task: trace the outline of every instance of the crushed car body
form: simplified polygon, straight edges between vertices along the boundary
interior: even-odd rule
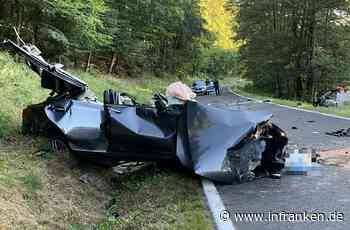
[[[271,122],[272,114],[210,107],[191,100],[180,103],[172,103],[170,98],[157,93],[154,97],[155,105],[148,105],[138,104],[132,96],[113,90],[105,90],[103,102],[99,102],[89,89],[86,83],[64,71],[61,65],[50,65],[41,57],[40,52],[36,47],[23,44],[18,45],[11,41],[4,41],[2,46],[24,57],[27,65],[41,77],[41,86],[53,91],[46,101],[36,105],[31,105],[23,110],[23,131],[27,133],[40,134],[59,141],[63,144],[73,153],[82,159],[109,166],[114,166],[123,161],[134,161],[177,162],[199,175],[215,181],[227,183],[247,181],[255,178],[263,173],[267,175],[278,173],[284,166],[286,155],[285,150],[288,140],[286,134]]]

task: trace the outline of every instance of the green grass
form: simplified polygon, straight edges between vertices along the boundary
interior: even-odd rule
[[[310,103],[305,102],[301,101],[293,100],[282,99],[274,97],[269,94],[253,88],[248,86],[245,81],[240,81],[237,85],[237,83],[232,86],[232,90],[244,96],[245,96],[259,100],[263,101],[267,100],[272,102],[278,104],[294,107],[296,107],[312,111],[317,111],[323,113],[341,116],[346,117],[350,117],[350,105],[348,105],[340,107],[315,107]],[[231,82],[232,84],[232,79]]]
[[[40,88],[40,79],[36,76],[27,68],[22,65],[16,64],[10,56],[2,54],[0,57],[0,105],[0,137],[3,137],[7,135],[12,135],[18,133],[21,117],[21,110],[26,105],[39,102],[45,98],[48,94],[48,92]]]
[[[42,189],[43,188],[43,184],[41,180],[40,176],[39,176],[32,172],[29,173],[29,174],[23,177],[20,177],[19,180],[22,181],[23,184],[28,191],[34,193]]]
[[[212,224],[206,213],[202,211],[203,207],[203,202],[198,199],[198,194],[201,194],[199,181],[187,174],[177,173],[171,170],[165,170],[157,171],[157,167],[152,170],[141,171],[121,180],[120,186],[122,189],[115,194],[116,204],[110,208],[109,213],[118,215],[118,218],[111,217],[107,220],[96,227],[100,230],[109,229],[153,229],[212,229]]]
[[[38,103],[44,100],[50,92],[40,87],[40,79],[22,64],[15,63],[9,55],[0,52],[0,194],[0,211],[3,215],[0,221],[0,229],[100,229],[212,229],[213,225],[208,214],[200,187],[198,178],[186,173],[181,173],[173,169],[160,169],[155,166],[120,178],[116,188],[111,186],[112,173],[110,169],[88,168],[96,179],[96,183],[90,184],[81,183],[79,179],[86,172],[86,168],[79,166],[72,166],[69,158],[56,155],[49,150],[46,138],[30,137],[24,137],[20,133],[22,110],[28,105]],[[72,71],[75,75],[88,83],[90,88],[102,99],[102,94],[105,89],[114,89],[127,92],[136,97],[139,102],[146,103],[151,100],[153,93],[158,92],[164,92],[166,85],[177,79],[173,77],[163,78],[155,78],[150,73],[138,78],[117,77],[100,74],[90,74],[79,71]],[[116,202],[111,206],[106,205],[112,200]],[[188,77],[187,82],[192,81]]]
[[[47,96],[51,92],[40,87],[40,78],[24,65],[15,63],[12,57],[1,52],[0,59],[0,109],[0,137],[17,134],[20,129],[22,109],[27,105],[42,102]],[[99,100],[102,100],[103,91],[107,89],[113,89],[129,93],[135,97],[141,103],[148,103],[151,99],[154,93],[160,92],[164,93],[166,86],[177,79],[171,76],[164,78],[157,78],[149,74],[145,74],[137,78],[130,78],[112,76],[100,74],[90,74],[85,72],[72,70],[72,73],[88,83],[89,87],[97,94]],[[183,80],[188,83],[193,79],[188,78]]]

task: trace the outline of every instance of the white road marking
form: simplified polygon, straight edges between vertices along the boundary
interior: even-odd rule
[[[225,214],[229,213],[222,201],[220,196],[214,184],[210,181],[204,178],[201,179],[204,193],[207,199],[207,202],[215,223],[216,227],[217,230],[235,230],[235,228],[231,220],[229,215],[223,216],[223,214]]]
[[[219,230],[236,230],[230,218],[224,221],[222,218],[222,212],[228,211],[222,201],[220,195],[217,190],[214,184],[210,181],[206,179],[202,178],[202,185],[204,193],[207,199],[208,205],[212,215],[215,222],[216,228]],[[240,95],[229,90],[229,92],[233,94],[242,98],[248,99],[259,103],[263,103],[275,105],[286,108],[305,112],[317,114],[329,117],[346,120],[350,120],[350,118],[329,114],[323,113],[316,111],[307,110],[284,105],[277,104],[272,102],[265,102],[244,96]]]
[[[237,96],[248,99],[259,102],[269,104],[276,105],[282,107],[299,111],[311,113],[317,114],[325,116],[339,119],[346,120],[350,121],[350,118],[340,116],[336,115],[329,114],[316,111],[309,110],[305,109],[298,108],[290,106],[283,105],[271,102],[265,102],[244,96],[243,96],[231,91],[231,93]]]

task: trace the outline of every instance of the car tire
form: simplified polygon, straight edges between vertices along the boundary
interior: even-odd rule
[[[49,129],[47,134],[49,143],[49,146],[52,152],[61,158],[72,161],[75,165],[78,161],[77,157],[73,153],[70,148],[67,140],[65,136],[59,131],[54,128],[50,128],[52,129]]]
[[[49,143],[51,150],[55,152],[56,153],[63,154],[69,152],[69,150],[68,146],[65,141],[61,138],[55,137],[49,139]]]

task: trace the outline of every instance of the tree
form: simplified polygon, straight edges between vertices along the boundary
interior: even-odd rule
[[[216,37],[215,45],[219,48],[226,49],[232,49],[236,50],[239,46],[239,44],[235,43],[232,39],[235,33],[231,28],[233,23],[235,23],[235,18],[230,15],[236,11],[234,11],[235,7],[226,7],[226,0],[200,0],[201,11],[202,15],[207,22],[206,28],[210,31],[214,33]]]
[[[0,4],[4,7],[0,8],[0,39],[9,38],[15,39],[12,27],[16,27],[23,39],[34,43],[42,50],[44,55],[52,61],[62,61],[70,64],[72,60],[77,68],[83,66],[88,70],[92,62],[97,64],[101,68],[107,69],[109,73],[123,71],[131,74],[143,71],[152,71],[157,73],[182,71],[193,72],[201,55],[201,48],[208,45],[208,33],[204,27],[205,22],[201,15],[198,0],[181,0],[177,1],[169,0],[149,0],[145,1],[135,0],[8,0],[0,0]]]
[[[111,64],[109,70],[112,71],[116,64],[127,64],[126,68],[135,67],[143,69],[148,69],[157,72],[163,72],[167,71],[172,72],[189,64],[197,57],[201,46],[205,39],[206,31],[203,26],[204,22],[200,14],[198,2],[194,0],[185,0],[177,1],[167,0],[161,1],[151,0],[149,1],[125,0],[123,1],[110,1],[109,5],[112,10],[108,17],[108,21],[113,35],[113,52]]]
[[[337,83],[342,79],[350,64],[349,47],[349,31],[348,11],[349,3],[345,0],[320,1],[316,0],[241,0],[231,2],[232,5],[238,3],[240,8],[238,16],[238,34],[236,38],[244,43],[240,50],[246,68],[245,75],[254,81],[256,86],[263,87],[272,91],[279,97],[293,97],[311,100],[321,90]]]

